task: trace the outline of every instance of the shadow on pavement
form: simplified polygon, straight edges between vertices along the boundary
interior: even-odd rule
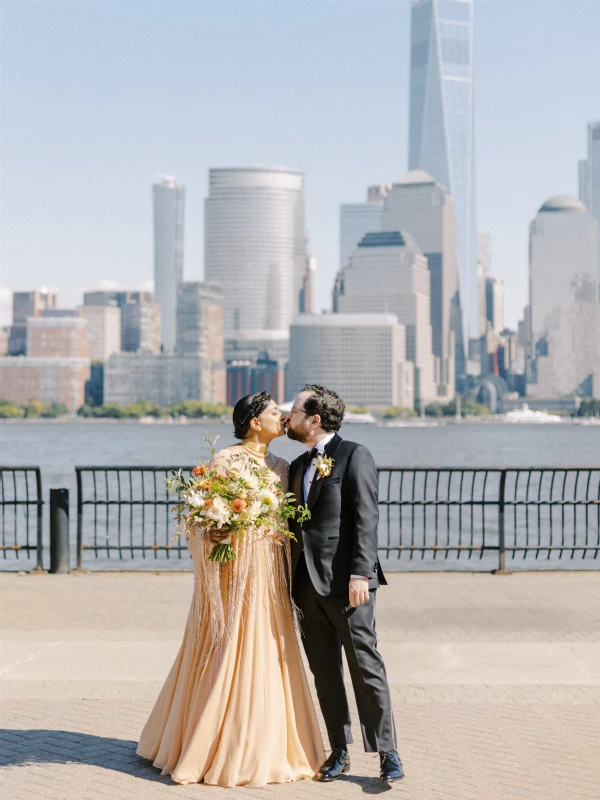
[[[28,730],[0,729],[0,766],[25,766],[36,763],[75,764],[92,765],[165,784],[174,785],[169,776],[164,776],[146,760],[136,754],[137,742],[68,731],[37,729]]]

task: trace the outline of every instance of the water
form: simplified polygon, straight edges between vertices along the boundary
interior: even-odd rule
[[[185,425],[165,424],[146,425],[124,421],[78,421],[66,423],[46,422],[6,422],[0,424],[0,463],[4,466],[41,466],[45,501],[50,487],[65,487],[70,490],[72,528],[75,524],[75,466],[124,465],[142,465],[171,466],[192,464],[207,457],[203,437],[219,435],[218,448],[234,443],[231,424],[204,422]],[[370,425],[345,425],[341,432],[343,437],[365,444],[372,452],[379,466],[473,467],[528,466],[600,466],[600,426],[556,425],[514,425],[486,422],[395,428]],[[273,451],[290,460],[305,449],[300,445],[285,438],[274,442]],[[453,568],[493,568],[491,553],[482,562],[478,558],[470,563],[450,557],[446,566]],[[573,560],[556,566],[579,567],[591,565],[577,557]],[[412,568],[426,568],[431,559],[415,559]],[[0,559],[0,568],[15,568],[15,561]],[[137,566],[146,567],[154,565],[152,561],[139,559]],[[397,568],[397,563],[390,563],[387,568]],[[47,534],[46,513],[44,529]]]

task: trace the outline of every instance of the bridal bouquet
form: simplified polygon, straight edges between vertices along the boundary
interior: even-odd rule
[[[297,519],[300,523],[310,518],[310,513],[306,507],[293,505],[294,495],[269,480],[270,472],[267,468],[261,468],[242,455],[231,456],[225,471],[216,469],[206,462],[194,467],[190,478],[186,480],[181,469],[173,472],[167,480],[168,489],[178,494],[181,500],[173,509],[176,513],[179,536],[189,524],[196,525],[207,531],[216,529],[231,534],[213,548],[208,559],[219,562],[228,562],[237,558],[231,540],[232,535],[241,539],[251,527],[256,533],[265,528],[277,530],[286,536],[295,539],[287,525],[288,519]],[[214,440],[210,451],[214,454]]]

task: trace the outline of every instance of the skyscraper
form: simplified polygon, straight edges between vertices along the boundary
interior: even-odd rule
[[[366,233],[381,231],[381,219],[383,204],[389,188],[385,185],[373,185],[368,189],[366,202],[340,204],[340,226],[339,230],[340,236],[339,245],[340,261],[339,266],[341,270],[347,266],[350,257],[360,241]]]
[[[176,345],[176,315],[178,286],[183,279],[184,223],[184,212],[185,190],[173,177],[165,177],[162,183],[153,185],[154,231],[154,267],[155,301],[160,306],[161,329],[160,344],[166,352],[173,352]]]
[[[455,366],[456,360],[463,366],[464,354],[461,335],[462,331],[458,293],[458,269],[457,265],[455,201],[444,186],[423,170],[413,170],[392,185],[387,195],[382,216],[382,230],[391,231],[402,229],[411,234],[427,259],[430,275],[430,315],[433,340],[433,351],[437,361],[437,377],[438,397],[447,401],[455,396]],[[458,352],[454,344],[458,340]]]
[[[600,376],[596,343],[600,341],[600,331],[598,307],[598,280],[599,238],[598,223],[581,201],[569,196],[557,196],[545,201],[530,226],[530,301],[528,385],[526,393],[540,397],[549,397],[581,391],[581,387],[595,371]],[[577,346],[578,351],[569,353],[570,346]]]
[[[585,205],[600,225],[600,121],[588,122],[588,156],[586,160],[579,162],[579,198]]]
[[[430,276],[427,260],[413,237],[404,231],[390,231],[366,234],[359,244],[346,270],[341,273],[340,292],[338,299],[339,314],[393,314],[406,330],[406,360],[414,364],[414,395],[422,407],[437,399],[437,363],[432,350],[432,330],[430,320]]]
[[[218,282],[223,286],[226,359],[255,358],[258,352],[264,351],[281,363],[286,363],[289,355],[289,327],[296,315],[305,271],[304,180],[302,173],[280,168],[247,168],[211,169],[209,173],[209,195],[205,202],[205,277],[207,281]]]
[[[409,169],[423,168],[447,188],[455,199],[458,227],[458,251],[461,305],[466,336],[473,338],[478,336],[478,300],[476,266],[476,240],[474,178],[473,94],[473,0],[413,0],[411,31],[411,74],[409,152]]]

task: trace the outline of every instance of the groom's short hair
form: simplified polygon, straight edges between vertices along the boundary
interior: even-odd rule
[[[342,424],[345,411],[345,406],[343,402],[335,392],[320,385],[306,384],[300,392],[310,391],[312,394],[304,401],[304,410],[307,416],[319,415],[321,419],[321,428],[327,432],[337,432],[340,428]]]

